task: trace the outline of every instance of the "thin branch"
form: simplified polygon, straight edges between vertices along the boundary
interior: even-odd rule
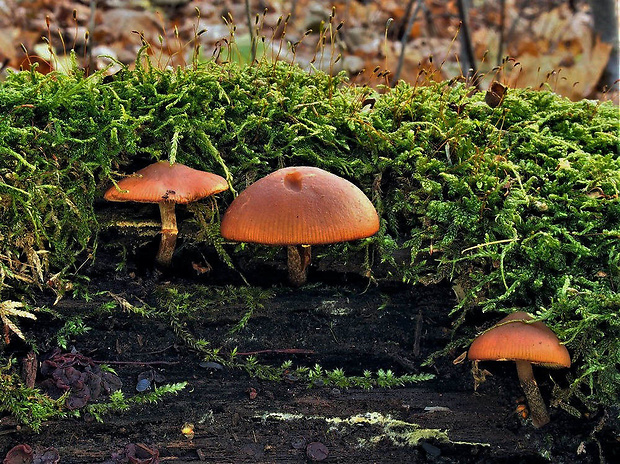
[[[462,25],[461,32],[462,42],[468,67],[467,76],[468,78],[472,79],[472,85],[477,87],[477,67],[471,39],[471,35],[469,27],[468,12],[464,0],[457,0],[460,20]]]
[[[94,361],[95,364],[118,365],[142,365],[146,366],[155,365],[175,365],[180,364],[180,361],[172,361],[174,362],[166,361],[153,361],[149,362],[143,361],[99,361],[98,360]]]
[[[403,67],[406,47],[407,41],[413,26],[413,25],[422,6],[423,2],[422,0],[410,0],[406,11],[410,12],[413,8],[413,3],[417,2],[415,9],[409,16],[406,28],[401,38],[401,51],[398,62],[397,67],[392,79],[392,85],[395,85],[397,83]]]
[[[506,18],[506,0],[500,0],[500,16],[499,33],[498,48],[496,62],[498,66],[502,64],[503,58],[503,51],[506,38],[505,24]]]
[[[292,3],[290,13],[290,20],[291,20],[295,17],[298,1],[299,0],[293,0]]]
[[[250,64],[253,64],[256,58],[256,43],[252,19],[250,0],[245,0],[245,8],[247,20],[248,28],[250,36],[251,46],[251,57]]]
[[[85,43],[87,60],[85,65],[87,69],[87,73],[96,71],[96,65],[94,61],[93,53],[93,49],[95,45],[94,41],[94,37],[96,24],[95,19],[96,14],[97,0],[90,0],[90,14],[88,22],[88,27],[87,31],[88,35],[88,39]]]
[[[420,346],[422,333],[423,317],[421,309],[416,316],[416,324],[414,334],[413,352],[413,356],[417,358],[420,354]]]
[[[312,350],[290,348],[292,349],[270,349],[262,350],[247,352],[239,352],[235,354],[242,356],[249,356],[261,354],[315,354],[316,352]]]

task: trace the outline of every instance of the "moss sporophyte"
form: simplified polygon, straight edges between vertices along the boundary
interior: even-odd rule
[[[133,70],[126,66],[111,80],[99,72],[87,77],[79,71],[43,76],[35,71],[10,73],[0,87],[0,293],[3,301],[20,301],[23,295],[51,285],[68,292],[81,277],[84,262],[96,259],[100,226],[97,203],[112,181],[153,161],[168,160],[173,152],[177,161],[197,169],[221,173],[236,192],[284,166],[313,166],[350,180],[371,200],[381,220],[378,233],[360,243],[333,245],[324,253],[341,259],[363,250],[370,274],[380,262],[389,275],[409,283],[451,281],[461,298],[453,309],[456,332],[451,347],[467,345],[476,330],[464,324],[470,311],[505,313],[523,309],[548,324],[573,356],[572,380],[564,398],[578,398],[588,409],[618,403],[620,336],[620,200],[619,113],[612,104],[589,101],[571,102],[546,91],[509,89],[494,109],[485,102],[485,94],[456,81],[417,86],[401,83],[380,93],[348,84],[345,77],[305,71],[288,63],[263,61],[247,66],[211,61],[186,68],[159,70],[142,61]],[[225,211],[234,198],[230,191],[221,194],[219,209]],[[218,223],[207,233],[213,238]],[[269,252],[257,247],[256,256]]]

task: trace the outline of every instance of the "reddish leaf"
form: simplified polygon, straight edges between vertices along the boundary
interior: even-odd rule
[[[40,450],[36,450],[32,464],[56,464],[60,462],[60,457],[58,452],[55,448],[51,447]]]
[[[29,445],[25,444],[21,444],[12,448],[7,454],[4,460],[3,459],[3,464],[31,464],[33,461],[33,450]]]

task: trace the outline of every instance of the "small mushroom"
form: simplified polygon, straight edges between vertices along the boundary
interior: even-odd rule
[[[123,179],[105,193],[104,198],[110,201],[130,201],[148,203],[159,203],[162,223],[160,247],[156,259],[157,263],[163,267],[170,267],[178,233],[175,210],[175,203],[186,204],[228,189],[228,185],[225,179],[218,175],[194,169],[179,163],[170,164],[166,161],[160,161],[150,165]]]
[[[373,205],[361,190],[349,181],[318,168],[301,166],[280,169],[255,182],[240,194],[231,204],[223,216],[221,227],[221,235],[229,240],[287,247],[289,282],[297,287],[305,283],[311,256],[311,245],[326,244],[355,240],[371,236],[379,230],[379,218]]]
[[[545,404],[533,375],[532,363],[551,368],[563,368],[570,367],[571,363],[570,356],[565,346],[560,343],[555,333],[539,321],[532,322],[532,317],[525,312],[516,312],[501,320],[494,326],[476,338],[470,347],[468,354],[469,359],[475,361],[515,361],[521,386],[526,396],[533,425],[537,428],[541,427],[548,423],[550,419]]]

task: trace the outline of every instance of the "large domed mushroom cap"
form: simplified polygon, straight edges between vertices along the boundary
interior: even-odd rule
[[[560,343],[555,333],[539,321],[529,322],[532,318],[529,314],[522,312],[515,312],[501,320],[493,327],[474,340],[469,349],[468,354],[469,359],[479,361],[498,360],[525,361],[555,368],[570,367],[571,363],[570,356],[565,346]]]
[[[110,201],[129,201],[155,203],[166,201],[182,204],[192,202],[228,189],[228,185],[225,179],[218,175],[194,169],[179,163],[170,164],[166,161],[159,161],[144,168],[118,182],[118,189],[115,185],[105,193],[104,198]]]
[[[243,191],[232,203],[224,215],[221,225],[221,233],[224,238],[235,241],[287,246],[292,245],[309,245],[326,244],[359,239],[371,236],[379,230],[379,219],[373,204],[360,189],[347,180],[318,168],[301,166],[280,169],[260,179]]]

